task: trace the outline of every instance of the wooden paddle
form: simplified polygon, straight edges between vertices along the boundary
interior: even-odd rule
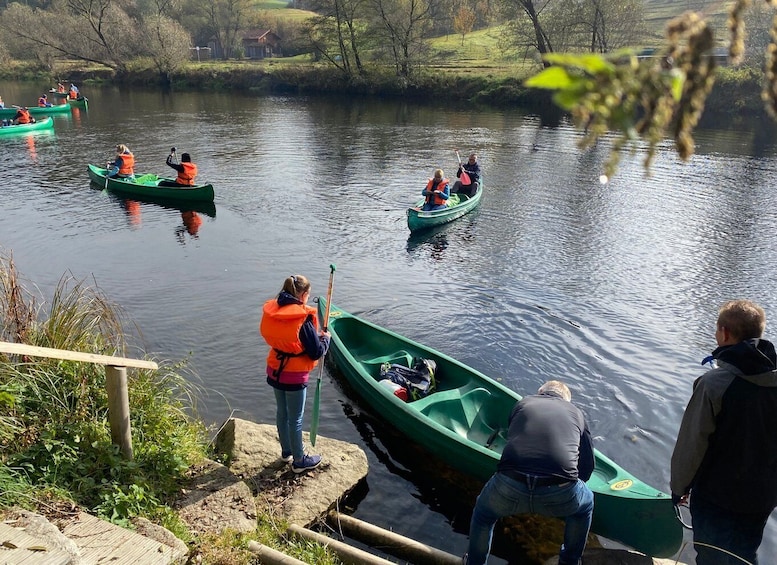
[[[312,419],[310,432],[309,436],[311,445],[315,446],[319,421],[320,401],[324,361],[325,361],[325,354],[320,361],[320,368],[317,380]],[[323,331],[326,332],[328,327],[328,323],[331,306],[331,301],[333,290],[334,275],[336,268],[334,264],[330,264],[330,274],[329,283],[326,301],[326,308],[323,323]]]
[[[462,171],[459,177],[460,181],[461,181],[462,185],[471,185],[471,180],[468,174],[464,169],[458,150],[455,150],[459,165]]]

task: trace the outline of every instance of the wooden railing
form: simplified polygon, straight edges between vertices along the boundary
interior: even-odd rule
[[[106,369],[106,389],[108,398],[109,420],[112,442],[119,446],[121,452],[129,461],[133,458],[127,378],[127,367],[136,368],[158,370],[157,363],[150,361],[117,357],[34,346],[0,341],[0,353],[50,358],[104,365]]]

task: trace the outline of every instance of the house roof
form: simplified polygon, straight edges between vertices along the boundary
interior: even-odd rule
[[[251,29],[243,32],[242,37],[244,39],[252,39],[257,40],[261,39],[271,33],[271,29]]]

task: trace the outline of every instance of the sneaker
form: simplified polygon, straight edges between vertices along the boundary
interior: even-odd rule
[[[316,468],[321,462],[321,456],[317,455],[309,455],[305,454],[299,462],[295,461],[292,464],[292,468],[293,472],[298,474]]]
[[[285,455],[287,454],[282,454],[281,459],[284,462],[288,464],[291,464],[293,461],[293,455],[291,454]]]

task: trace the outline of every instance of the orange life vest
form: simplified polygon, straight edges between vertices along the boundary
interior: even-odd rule
[[[17,117],[16,119],[18,124],[27,124],[31,122],[31,115],[27,109],[19,109],[17,113]]]
[[[180,164],[184,169],[184,171],[178,171],[176,182],[181,185],[194,186],[194,180],[197,174],[197,168],[195,164],[190,162],[181,162]]]
[[[298,304],[278,305],[277,299],[273,298],[264,303],[263,314],[260,324],[260,333],[271,348],[267,358],[267,366],[275,371],[280,368],[282,372],[308,373],[317,365],[317,361],[310,358],[304,351],[304,347],[299,338],[299,332],[308,316],[312,316],[314,327],[318,327],[315,308]]]
[[[77,91],[73,90],[70,90],[69,93],[69,97],[72,99],[77,99],[78,95]]]
[[[447,200],[440,195],[435,193],[426,196],[426,203],[431,203],[436,206],[437,205],[443,205],[447,203]],[[449,179],[444,178],[437,184],[436,190],[444,191],[446,187],[449,183]],[[433,185],[434,179],[430,178],[426,187],[426,191],[431,191]]]
[[[124,176],[130,176],[134,174],[134,155],[128,152],[121,154],[122,164],[119,169],[118,174]]]

